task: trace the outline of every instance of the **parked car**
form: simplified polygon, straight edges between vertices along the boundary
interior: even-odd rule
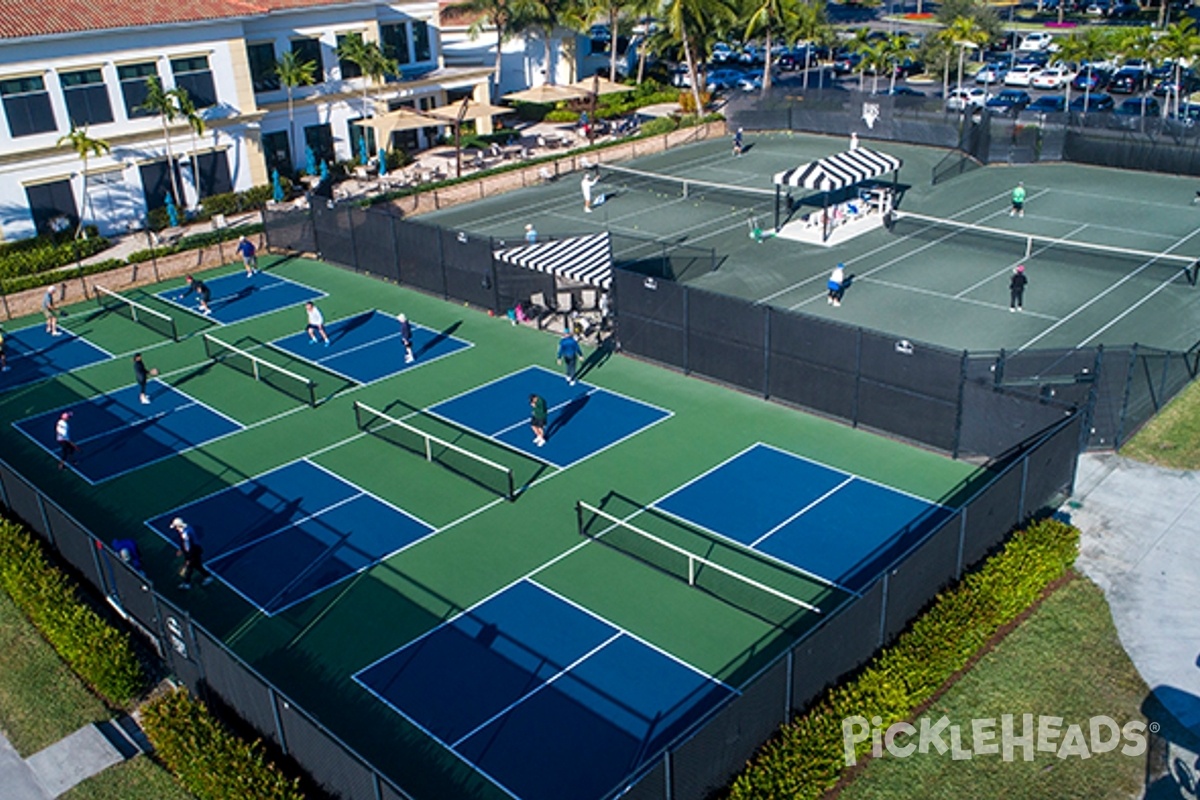
[[[1153,90],[1153,94],[1158,97],[1173,96],[1181,91],[1185,95],[1189,95],[1200,89],[1200,79],[1190,70],[1183,70],[1178,83],[1173,76],[1159,81]]]
[[[1108,88],[1109,92],[1127,94],[1139,92],[1145,89],[1147,80],[1145,71],[1139,67],[1132,67],[1126,66],[1119,70],[1111,79]]]
[[[1032,78],[1031,84],[1033,88],[1054,90],[1061,89],[1068,85],[1074,77],[1074,73],[1068,68],[1064,66],[1046,68],[1042,70]]]
[[[736,81],[736,86],[739,90],[747,92],[759,91],[763,88],[762,77],[760,73],[745,74]]]
[[[1093,92],[1104,90],[1111,81],[1111,72],[1094,67],[1086,67],[1077,73],[1071,84],[1072,88],[1078,91],[1089,91]]]
[[[1004,86],[1015,87],[1030,87],[1034,78],[1041,72],[1041,68],[1030,64],[1016,64],[1005,76],[1003,82]]]
[[[1006,113],[1015,114],[1030,104],[1032,98],[1027,92],[1017,89],[1005,89],[986,102],[986,107],[1000,113]]]
[[[1152,130],[1161,124],[1161,106],[1155,98],[1148,96],[1127,99],[1123,101],[1114,109],[1113,118],[1110,124],[1114,127],[1137,130]]]
[[[1041,114],[1052,113],[1060,113],[1066,111],[1066,98],[1062,95],[1044,95],[1037,98],[1030,104],[1022,110],[1022,113],[1037,113]]]
[[[1025,36],[1021,41],[1018,49],[1022,51],[1041,51],[1051,49],[1053,45],[1053,37],[1049,32],[1035,31]]]
[[[985,66],[977,72],[974,79],[977,84],[993,84],[1002,82],[1009,69],[1008,63],[1004,62],[994,62],[983,65]]]
[[[881,93],[885,95],[898,96],[924,97],[925,93],[907,86],[902,85],[898,85]]]
[[[1072,98],[1069,108],[1072,113],[1094,113],[1111,112],[1115,106],[1115,101],[1110,95],[1089,93]]]
[[[1106,16],[1112,4],[1109,0],[1091,0],[1085,9],[1085,13],[1090,16]]]
[[[893,65],[893,71],[896,77],[900,79],[924,73],[925,69],[924,63],[909,57],[907,57]]]
[[[1130,19],[1136,17],[1141,11],[1140,6],[1135,3],[1120,3],[1111,7],[1108,11],[1106,15],[1108,19]]]
[[[743,71],[725,68],[710,70],[706,77],[706,91],[728,90],[736,87],[744,75]]]
[[[981,88],[973,87],[959,87],[951,90],[947,97],[946,106],[948,110],[959,111],[982,107],[991,99],[991,95]]]
[[[847,52],[836,55],[833,62],[834,73],[840,75],[844,75],[856,72],[862,60],[862,56],[858,53],[852,52]]]
[[[732,47],[726,43],[722,42],[718,42],[712,47],[711,59],[713,63],[723,63],[732,59],[736,56]]]
[[[1181,106],[1178,112],[1169,114],[1163,121],[1163,129],[1175,136],[1187,135],[1196,136],[1200,131],[1200,104],[1193,104],[1189,103]]]

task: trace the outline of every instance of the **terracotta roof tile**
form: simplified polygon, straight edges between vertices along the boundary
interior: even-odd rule
[[[33,3],[28,0],[0,0],[0,39],[7,39],[166,24],[258,15],[277,10],[338,5],[337,0],[135,0],[54,0],[44,3]]]

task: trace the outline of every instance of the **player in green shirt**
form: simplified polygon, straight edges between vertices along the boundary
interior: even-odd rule
[[[1012,190],[1011,201],[1012,207],[1010,211],[1010,216],[1024,216],[1024,205],[1026,198],[1026,191],[1024,187],[1023,182],[1019,182],[1017,186]]]

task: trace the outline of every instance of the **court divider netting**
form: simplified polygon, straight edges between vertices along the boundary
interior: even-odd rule
[[[129,298],[112,291],[95,283],[93,288],[98,304],[104,311],[123,314],[133,321],[175,341],[179,341],[178,329],[175,320],[167,314],[150,308]]]
[[[360,402],[354,401],[354,410],[358,429],[422,457],[428,462],[435,463],[511,501],[515,499],[516,489],[513,470],[494,461]],[[439,424],[448,425],[467,438],[474,438],[475,434],[452,424],[447,420],[438,418]]]
[[[314,382],[283,367],[271,363],[240,348],[222,341],[205,332],[202,336],[204,344],[206,356],[215,362],[224,364],[313,407],[317,405],[315,386]]]
[[[594,540],[692,586],[780,628],[788,628],[806,614],[823,614],[820,607],[680,546],[583,501],[577,501],[576,508],[578,530],[581,536]],[[823,594],[828,588],[823,586],[818,588]]]

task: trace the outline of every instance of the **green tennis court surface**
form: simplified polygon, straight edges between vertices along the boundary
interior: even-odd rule
[[[1068,164],[984,167],[931,187],[931,171],[946,151],[865,139],[862,145],[901,158],[899,210],[1013,233],[1016,238],[904,224],[891,231],[880,228],[833,248],[770,237],[760,244],[749,236],[753,219],[769,230],[773,214],[772,175],[847,149],[847,139],[821,136],[751,134],[747,153],[738,159],[730,154],[729,140],[698,143],[636,160],[628,165],[673,178],[659,182],[600,167],[601,181],[593,191],[607,197],[591,214],[584,213],[578,175],[422,217],[439,225],[519,241],[524,224],[532,223],[541,234],[558,237],[607,229],[614,234],[616,260],[634,263],[648,246],[633,237],[716,251],[715,270],[700,260],[681,278],[691,285],[956,349],[980,350],[1072,347],[1137,343],[1170,350],[1187,350],[1200,327],[1200,292],[1179,267],[1200,257],[1200,207],[1194,206],[1195,180]],[[841,261],[852,281],[840,308],[827,307],[825,285],[830,269]],[[1009,313],[1009,277],[1017,264],[1024,264],[1029,281],[1022,314]],[[1008,216],[1010,191],[1022,181],[1028,193],[1024,218]],[[822,195],[798,190],[793,199],[800,214],[821,208]],[[744,192],[711,190],[709,182],[745,188]],[[1030,251],[1020,237],[1037,237]]]
[[[349,369],[327,365],[342,346],[368,352],[359,334],[333,337],[329,348],[304,344],[305,310],[298,304],[222,325],[214,339],[252,358],[245,365],[193,328],[182,328],[179,343],[139,321],[118,301],[71,317],[71,332],[110,357],[0,394],[0,440],[7,460],[93,530],[134,538],[157,589],[416,797],[598,798],[612,792],[677,736],[738,692],[775,655],[837,608],[928,524],[987,478],[973,467],[621,356],[603,360],[572,387],[554,365],[554,337],[318,262],[262,259],[267,275],[320,292],[325,319],[379,324],[385,354]],[[131,430],[171,392],[229,422],[227,434],[171,431],[187,445],[142,467],[133,455],[103,466],[104,453],[82,449],[79,472],[106,476],[102,485],[90,485],[46,452],[40,414],[117,402]],[[436,341],[470,343],[418,367],[379,374],[372,367],[395,355],[394,331],[384,323],[402,311]],[[180,591],[169,521],[177,515],[196,526],[217,582]],[[546,448],[536,448],[528,428],[528,393],[546,394],[553,428]],[[134,351],[159,372],[149,406],[130,401]],[[318,400],[254,374],[255,358],[298,375]],[[848,533],[845,542],[805,548],[804,539],[835,520]],[[771,514],[749,512],[748,485],[770,499]],[[864,502],[878,513],[854,521]],[[82,413],[73,434],[88,439]],[[137,448],[145,436],[109,445]]]

